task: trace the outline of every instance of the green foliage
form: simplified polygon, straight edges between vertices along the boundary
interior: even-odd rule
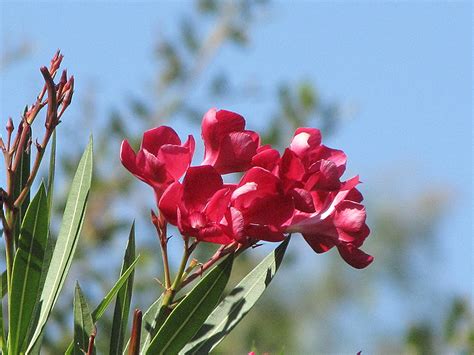
[[[283,259],[290,239],[288,238],[283,242],[248,274],[237,285],[221,302],[213,311],[209,316],[194,338],[192,342],[188,343],[182,351],[183,354],[192,354],[207,353],[213,350],[234,328],[246,315],[255,304],[269,285],[276,273]]]
[[[11,298],[9,302],[9,353],[15,354],[24,351],[27,344],[28,336],[28,330],[32,320],[37,299],[42,289],[41,280],[41,276],[48,236],[48,209],[46,191],[44,184],[41,184],[38,192],[31,202],[24,217],[20,233],[18,248],[14,260],[12,280]]]
[[[13,195],[15,200],[20,194],[22,190],[25,186],[28,178],[30,174],[30,166],[31,154],[30,149],[24,151],[21,155],[19,168],[17,173],[15,174],[14,191]],[[20,232],[22,222],[29,204],[30,198],[30,191],[19,208],[18,215],[16,222],[14,240],[14,244],[16,248],[18,245],[18,240]],[[28,139],[32,138],[31,137],[31,132],[28,133]]]
[[[213,310],[226,286],[232,269],[233,259],[233,254],[231,254],[205,276],[187,295],[176,307],[171,313],[146,350],[146,355],[176,353],[184,347],[192,338],[202,325],[206,319]]]
[[[140,342],[140,349],[147,349],[151,341],[156,334],[160,325],[158,319],[160,312],[162,301],[162,296],[160,296],[148,309],[143,316],[142,321],[141,333]]]
[[[92,176],[92,137],[82,157],[73,180],[65,208],[62,222],[58,237],[47,273],[43,290],[39,300],[38,315],[38,320],[32,338],[29,343],[27,351],[31,349],[39,338],[59,295],[72,262],[72,258],[76,248],[84,217]]]
[[[134,270],[135,266],[139,259],[139,255],[122,274],[110,291],[106,295],[103,299],[91,314],[92,320],[94,324],[102,317],[107,308],[118,293],[128,280],[130,276]],[[73,349],[73,343],[71,343],[65,353],[70,354]]]
[[[127,281],[119,290],[116,297],[114,313],[112,325],[112,330],[110,338],[110,345],[109,354],[120,354],[122,353],[129,315],[131,298],[133,289],[134,271],[132,271],[129,276]],[[127,268],[131,266],[135,258],[135,223],[133,223],[130,232],[128,244],[125,253],[121,271],[121,276],[123,276]]]
[[[75,290],[74,305],[74,344],[73,355],[82,355],[87,351],[89,343],[89,337],[95,333],[95,328],[88,304],[87,303],[79,285],[77,282]]]

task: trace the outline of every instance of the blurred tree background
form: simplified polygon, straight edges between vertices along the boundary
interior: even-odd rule
[[[324,142],[338,135],[341,126],[357,115],[352,106],[322,95],[313,77],[292,78],[274,85],[267,85],[256,78],[234,78],[231,66],[213,66],[224,47],[234,53],[245,52],[251,44],[254,29],[273,20],[269,15],[274,4],[268,1],[239,0],[230,2],[200,0],[188,3],[188,9],[172,19],[171,35],[163,31],[154,40],[154,70],[138,89],[123,87],[125,98],[117,98],[117,102],[104,110],[96,98],[101,94],[93,81],[73,105],[79,105],[72,118],[70,113],[60,128],[59,153],[62,187],[57,197],[56,209],[62,211],[68,181],[89,132],[81,127],[92,127],[95,143],[95,176],[83,235],[68,282],[79,279],[92,304],[97,303],[118,273],[129,225],[137,218],[139,252],[142,257],[135,276],[136,289],[133,300],[134,307],[145,309],[161,292],[159,283],[153,279],[161,277],[159,245],[148,217],[153,201],[150,190],[134,179],[117,162],[117,148],[124,137],[138,146],[142,132],[154,126],[165,124],[176,127],[182,138],[192,131],[198,138],[201,118],[211,103],[264,103],[258,117],[247,117],[250,128],[258,127],[263,133],[264,141],[283,149],[297,126],[312,126],[322,129]],[[471,294],[451,295],[428,281],[429,265],[440,257],[441,247],[435,235],[439,224],[453,199],[447,187],[427,186],[408,196],[384,194],[384,199],[376,198],[386,186],[363,186],[372,234],[366,243],[368,252],[375,256],[376,262],[364,271],[353,270],[332,252],[323,257],[313,254],[297,237],[293,239],[284,266],[270,289],[249,315],[219,347],[217,353],[228,354],[245,353],[251,349],[261,352],[297,354],[302,353],[392,353],[424,354],[441,353],[474,353],[474,333]],[[64,350],[71,337],[71,294],[62,294],[47,334],[45,353],[56,354]],[[8,41],[2,38],[1,72],[8,71],[35,51],[35,37],[28,40]],[[241,275],[256,264],[269,247],[262,247],[241,257],[234,272]],[[110,332],[111,311],[107,320],[101,322],[98,331],[99,349],[106,349]],[[397,174],[380,173],[385,185],[397,184]],[[173,238],[170,245],[180,251],[178,238]],[[27,72],[40,83],[32,67]],[[198,164],[202,151],[198,149],[196,155]],[[101,80],[101,73],[96,71],[97,80]],[[66,53],[66,66],[70,59]]]

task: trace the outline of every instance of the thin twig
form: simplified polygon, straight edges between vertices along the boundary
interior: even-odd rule
[[[223,257],[231,253],[238,251],[240,253],[247,248],[237,249],[238,245],[236,241],[226,246],[222,245],[213,256],[196,271],[181,282],[179,289],[183,288],[194,280],[198,277],[202,276],[203,273],[211,267]]]

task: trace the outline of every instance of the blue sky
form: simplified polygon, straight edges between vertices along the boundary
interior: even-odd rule
[[[307,77],[316,83],[326,99],[345,102],[356,108],[355,112],[328,141],[328,145],[344,149],[349,156],[348,175],[360,174],[364,182],[362,189],[365,193],[377,194],[376,199],[388,199],[413,196],[433,186],[449,191],[449,202],[437,233],[445,249],[442,256],[447,272],[432,281],[445,283],[446,288],[472,295],[473,249],[472,234],[472,5],[468,2],[328,2],[296,1],[290,6],[284,2],[276,2],[254,28],[249,46],[242,52],[230,46],[222,48],[209,71],[227,68],[235,79],[251,77],[269,88],[283,81],[296,82]],[[38,67],[46,63],[58,47],[66,56],[64,64],[76,77],[76,101],[85,99],[85,91],[90,83],[97,86],[99,115],[119,104],[129,92],[140,93],[153,71],[152,45],[155,37],[161,33],[173,35],[177,18],[189,9],[189,2],[89,3],[82,5],[77,2],[55,3],[24,3],[1,2],[1,47],[25,38],[36,43],[31,57],[1,72],[0,113],[2,125],[7,116],[17,114],[24,104],[31,101],[38,89],[39,76]],[[209,102],[209,107],[215,106],[238,111],[248,118],[250,127],[262,126],[257,117],[276,110],[274,98],[259,102]],[[201,99],[198,90],[193,100]]]

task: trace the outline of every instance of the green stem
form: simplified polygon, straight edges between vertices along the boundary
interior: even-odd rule
[[[168,243],[167,234],[167,223],[160,213],[156,226],[158,231],[159,236],[162,255],[164,273],[165,283],[165,288],[168,289],[171,287],[171,282],[169,265],[167,249],[167,241]]]
[[[7,209],[6,216],[6,227],[4,224],[5,246],[6,259],[7,279],[7,284],[8,298],[10,301],[11,282],[13,263],[13,241],[15,222],[15,213],[11,210]]]
[[[163,310],[165,308],[169,309],[170,304],[172,303],[177,291],[180,287],[186,267],[190,254],[190,250],[188,246],[188,240],[189,239],[185,238],[184,243],[184,249],[182,259],[179,268],[172,285],[166,290],[163,299],[162,306]]]
[[[177,290],[177,289],[181,283],[182,279],[190,254],[188,247],[188,239],[185,239],[184,244],[184,250],[180,266],[178,270],[177,274],[171,287],[172,290]]]

